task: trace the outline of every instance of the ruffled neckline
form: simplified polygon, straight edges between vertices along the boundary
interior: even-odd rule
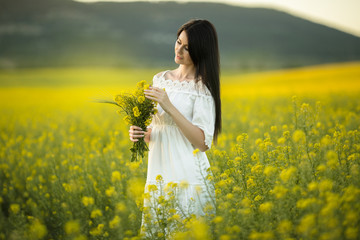
[[[207,88],[201,81],[195,82],[195,80],[185,81],[180,81],[176,79],[172,80],[172,79],[165,78],[165,73],[170,70],[166,70],[160,77],[156,76],[156,77],[159,81],[164,83],[164,87],[170,90],[190,91],[195,91],[198,93],[205,94],[203,95],[211,96],[210,92]]]
[[[164,76],[159,77],[162,78],[163,81],[166,82],[171,83],[175,85],[189,85],[194,86],[196,85],[194,80],[188,81],[183,81],[168,79],[164,78],[166,77]]]

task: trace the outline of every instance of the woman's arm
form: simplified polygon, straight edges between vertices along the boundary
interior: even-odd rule
[[[150,138],[152,130],[151,128],[147,128],[147,132],[146,130],[144,140],[147,144],[148,143],[150,142]]]
[[[198,127],[194,125],[180,113],[170,101],[165,91],[159,88],[151,87],[147,90],[145,90],[145,96],[149,99],[157,101],[164,110],[166,112],[171,116],[173,120],[187,139],[197,148],[201,151],[205,151],[209,148],[205,143],[205,138],[203,130]]]

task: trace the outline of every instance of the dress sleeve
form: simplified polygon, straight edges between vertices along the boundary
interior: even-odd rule
[[[196,126],[203,130],[205,138],[205,143],[208,147],[210,149],[212,143],[215,126],[215,104],[213,99],[211,95],[209,96],[210,95],[199,94],[196,98],[194,103],[192,123]]]

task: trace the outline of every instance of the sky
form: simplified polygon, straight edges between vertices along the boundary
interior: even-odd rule
[[[227,0],[223,1],[217,0],[194,0],[197,2],[218,2],[247,7],[265,7],[279,10],[322,24],[347,32],[360,37],[360,0]],[[82,2],[92,2],[107,1],[128,2],[133,0],[75,0]],[[192,0],[176,0],[176,2],[192,2]],[[148,0],[150,2],[159,2],[163,0]],[[164,0],[165,1],[172,1],[170,0]]]

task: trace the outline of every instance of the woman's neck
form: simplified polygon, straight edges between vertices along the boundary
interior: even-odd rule
[[[175,72],[176,78],[180,81],[186,81],[193,80],[195,77],[196,70],[194,66],[195,65],[179,65]]]

